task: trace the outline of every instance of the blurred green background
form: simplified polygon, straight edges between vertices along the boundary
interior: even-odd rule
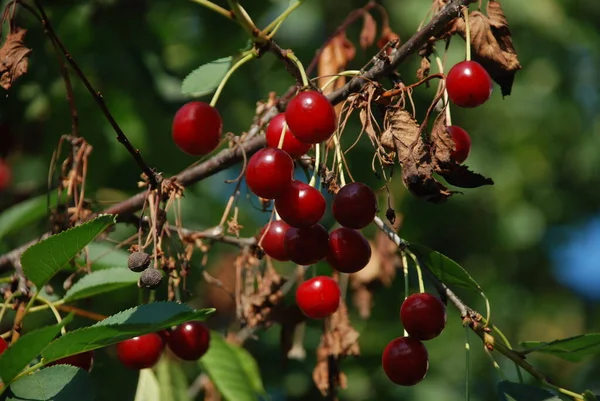
[[[470,132],[474,146],[466,165],[496,181],[494,186],[464,191],[442,205],[432,205],[408,195],[397,173],[391,186],[396,211],[403,216],[400,236],[444,253],[464,266],[484,289],[491,302],[493,320],[514,343],[527,340],[550,340],[600,330],[600,150],[600,3],[596,0],[502,0],[523,69],[517,75],[511,96],[503,100],[497,87],[491,100],[475,110],[452,109],[454,122]],[[173,113],[187,100],[180,95],[180,82],[192,69],[211,60],[235,54],[247,44],[243,30],[197,4],[182,0],[90,0],[75,2],[57,0],[48,3],[47,11],[60,38],[106,102],[121,127],[150,164],[169,177],[197,160],[180,152],[171,140],[170,129]],[[41,26],[27,14],[19,11],[18,23],[29,30],[25,42],[32,50],[29,73],[0,97],[0,155],[14,168],[13,185],[0,195],[0,210],[46,191],[48,165],[61,135],[70,133],[70,114],[56,58]],[[351,320],[360,333],[361,357],[343,362],[342,368],[349,378],[349,388],[340,394],[341,399],[351,401],[376,400],[449,401],[463,399],[465,375],[465,336],[457,311],[449,307],[449,324],[442,336],[427,343],[431,368],[425,381],[412,388],[397,387],[387,380],[380,366],[381,352],[387,342],[403,333],[398,314],[404,286],[399,276],[392,287],[377,291],[371,318],[362,321],[351,306]],[[93,147],[85,192],[101,208],[137,192],[138,169],[81,83],[73,76],[81,133]],[[309,322],[306,334],[307,360],[285,362],[279,352],[279,329],[274,327],[246,343],[259,362],[265,386],[274,400],[312,400],[320,398],[311,378],[320,332],[319,322]],[[274,56],[267,55],[236,72],[217,103],[227,132],[241,133],[250,126],[257,101],[266,99],[269,92],[284,93],[294,82]],[[364,5],[365,1],[323,2],[312,0],[303,5],[284,23],[276,37],[282,47],[291,48],[307,66],[318,47],[352,9]],[[185,227],[201,228],[215,225],[233,188],[223,180],[236,177],[239,169],[232,169],[190,187],[182,204]],[[577,365],[549,357],[532,356],[528,359],[559,385],[578,391],[588,388],[600,392],[600,358],[591,358]],[[111,349],[99,352],[93,375],[105,400],[132,400],[136,384],[135,374],[119,366]],[[472,400],[495,400],[495,384],[501,379],[476,337],[471,334]],[[430,7],[429,1],[381,1],[389,12],[391,27],[405,40],[414,32]],[[370,171],[372,149],[366,137],[350,154],[349,162],[354,178],[379,189],[383,182]],[[252,235],[268,218],[244,189],[240,202],[242,235]],[[289,4],[273,0],[243,4],[259,25],[265,25]],[[106,314],[133,305],[138,297],[133,292],[87,302],[90,309]],[[31,239],[49,226],[45,220],[0,239],[1,254]],[[208,267],[219,274],[219,267],[231,264],[232,247],[219,246]],[[420,86],[414,93],[419,115],[423,115],[435,91]],[[414,81],[420,58],[413,57],[399,69],[407,83]],[[448,66],[464,58],[464,41],[454,39],[448,57]],[[359,50],[349,69],[359,69],[375,53],[375,49]],[[497,361],[508,378],[516,381],[515,368],[498,354]],[[458,291],[475,309],[485,309],[481,298],[476,294]],[[215,291],[201,285],[197,305],[205,303]],[[355,117],[344,134],[347,141],[361,130]],[[357,44],[360,22],[348,30],[348,37]],[[226,309],[211,324],[222,329],[227,319]],[[133,231],[123,226],[112,237],[124,239]],[[199,281],[199,256],[192,277]],[[198,371],[186,366],[191,381]],[[382,209],[385,204],[385,191],[380,191]],[[110,246],[96,246],[99,255]],[[123,253],[113,257],[123,263]]]

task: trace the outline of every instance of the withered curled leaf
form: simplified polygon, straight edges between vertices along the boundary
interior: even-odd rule
[[[364,50],[373,44],[375,40],[377,33],[377,24],[375,20],[371,14],[366,11],[363,15],[363,24],[359,39],[360,47]]]
[[[8,33],[5,41],[0,49],[0,86],[7,90],[10,88],[15,80],[26,73],[28,69],[28,55],[33,51],[24,45],[24,38],[27,30],[16,27],[12,32]]]

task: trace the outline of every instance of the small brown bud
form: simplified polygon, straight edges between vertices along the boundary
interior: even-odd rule
[[[151,268],[143,271],[138,281],[138,287],[143,288],[154,289],[158,287],[162,281],[163,275],[158,269]]]
[[[151,258],[149,254],[142,252],[134,252],[129,255],[128,262],[128,267],[131,271],[136,272],[141,272],[148,268],[151,262]]]

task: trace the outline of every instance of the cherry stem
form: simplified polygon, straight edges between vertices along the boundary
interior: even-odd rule
[[[208,0],[191,0],[191,1],[199,4],[215,12],[232,21],[236,21],[233,17],[231,12],[220,6]]]
[[[470,331],[469,327],[465,327],[465,349],[466,361],[465,384],[465,400],[470,401],[470,352],[469,335],[469,331]]]
[[[279,24],[284,21],[287,17],[301,5],[305,0],[298,0],[293,4],[288,7],[285,11],[274,20],[266,27],[259,33],[263,36],[267,35],[270,37],[272,37],[276,30]]]
[[[315,160],[313,172],[312,176],[309,182],[309,186],[315,187],[317,183],[317,180],[319,176],[320,155],[321,153],[321,145],[322,144],[318,143],[315,146]]]
[[[254,42],[262,44],[266,43],[267,39],[261,34],[253,21],[246,11],[241,5],[238,0],[228,0],[231,10],[235,17],[235,19],[242,27],[252,37]]]
[[[229,79],[237,69],[249,61],[257,57],[256,51],[251,50],[246,53],[234,64],[231,67],[227,72],[219,84],[210,102],[210,106],[215,107],[216,104],[220,96],[222,91],[226,84]]]
[[[57,322],[59,325],[62,321],[62,317],[61,317],[59,312],[55,306],[52,302],[42,297],[38,296],[38,300],[42,302],[48,306],[51,310],[54,315]],[[63,325],[61,328],[61,333],[62,335],[66,334],[66,329]]]
[[[446,79],[440,81],[440,85],[443,85],[443,93],[445,110],[446,118],[446,125],[451,127],[452,123],[451,112],[450,107],[446,85]],[[440,73],[444,74],[444,69],[442,61],[436,51],[435,54],[435,59]]]
[[[340,183],[342,187],[346,185],[346,181],[343,166],[343,156],[342,154],[340,142],[336,132],[335,134],[334,132],[333,139],[337,160],[336,167],[338,171],[340,180]]]
[[[0,323],[1,323],[5,313],[11,301],[16,297],[22,295],[21,291],[16,291],[8,296],[2,306],[2,308],[0,311]]]
[[[407,249],[407,250],[403,251],[410,256],[414,263],[417,274],[419,287],[419,292],[423,293],[425,292],[423,279],[421,267],[419,262],[418,259],[414,253]]]
[[[322,92],[323,91],[330,85],[336,81],[341,77],[348,76],[356,76],[361,74],[361,70],[347,70],[341,72],[330,78],[321,88]],[[319,77],[323,79],[324,76]],[[314,79],[318,79],[320,78],[316,78]]]
[[[469,17],[469,13],[468,6],[463,7],[463,13],[465,21],[466,29],[466,60],[471,60],[471,37],[470,32]]]
[[[409,286],[408,267],[408,263],[405,252],[402,252],[402,264],[404,279],[404,301],[406,300],[409,294]],[[404,328],[404,336],[406,337],[408,336],[408,332]]]
[[[507,379],[508,381],[507,377],[495,359],[490,350],[486,347],[484,347],[484,349],[486,353],[489,357],[494,367],[498,372],[498,373],[502,380],[506,381]]]
[[[286,133],[287,133],[288,129],[287,123],[284,123],[279,140],[278,144],[278,148],[281,149],[282,149]]]
[[[291,50],[287,50],[285,56],[293,62],[296,66],[300,74],[303,87],[308,87],[309,85],[309,81],[307,77],[306,72],[301,62],[300,61]]]

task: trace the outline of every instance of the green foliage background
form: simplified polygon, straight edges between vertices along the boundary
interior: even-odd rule
[[[440,251],[463,265],[484,289],[491,302],[494,321],[514,343],[529,340],[550,340],[600,330],[598,304],[574,294],[554,279],[549,251],[567,238],[547,239],[552,227],[576,226],[596,217],[600,208],[600,36],[600,1],[503,0],[523,70],[516,77],[512,96],[502,99],[497,89],[492,100],[476,110],[453,109],[453,122],[464,127],[473,137],[473,149],[467,163],[476,171],[493,178],[496,184],[454,196],[446,205],[431,205],[407,194],[397,174],[391,187],[395,209],[403,216],[402,237]],[[177,150],[170,137],[172,115],[187,100],[180,95],[180,81],[198,65],[236,53],[248,42],[242,29],[188,0],[90,0],[75,2],[56,0],[47,4],[47,12],[66,47],[106,101],[115,118],[149,163],[168,176],[197,161]],[[50,158],[60,136],[70,132],[70,114],[56,59],[39,23],[25,13],[19,13],[20,25],[29,29],[25,43],[33,49],[29,71],[0,101],[0,153],[14,168],[14,185],[0,196],[0,210],[32,196],[45,193]],[[401,278],[391,287],[377,291],[372,317],[364,322],[352,309],[352,321],[361,334],[361,357],[342,364],[350,385],[340,398],[350,401],[393,399],[398,400],[449,401],[463,398],[465,373],[464,334],[457,311],[450,309],[448,327],[441,337],[427,343],[431,367],[425,382],[411,389],[392,386],[379,366],[383,345],[403,332],[397,316],[403,295]],[[73,78],[81,133],[93,147],[85,195],[98,201],[94,206],[100,208],[136,193],[140,173],[81,83]],[[278,328],[272,328],[247,344],[258,361],[266,388],[274,401],[319,399],[311,377],[320,331],[319,322],[310,322],[306,333],[307,361],[285,361],[278,353]],[[267,98],[269,92],[284,93],[294,81],[274,57],[267,55],[236,72],[217,105],[224,118],[224,130],[240,134],[251,124],[256,102]],[[364,1],[320,2],[312,0],[301,7],[283,24],[276,38],[282,47],[293,49],[306,66],[319,46],[352,9],[363,5]],[[189,229],[214,226],[233,187],[223,180],[237,176],[238,170],[221,173],[189,188],[183,203],[183,220]],[[531,356],[530,360],[558,384],[581,392],[586,388],[600,392],[600,365],[597,357],[573,364],[551,357]],[[111,348],[99,352],[92,378],[103,399],[132,400],[137,375],[120,367]],[[499,376],[476,337],[472,336],[472,400],[493,400]],[[427,11],[429,1],[381,1],[389,11],[392,27],[405,40],[414,32]],[[122,289],[114,296],[81,301],[82,306],[106,315],[136,304],[137,292]],[[377,188],[382,183],[369,171],[372,151],[366,138],[349,155],[353,176]],[[287,0],[244,3],[258,24],[264,25],[287,6]],[[241,198],[243,235],[252,235],[268,216],[257,211],[255,200]],[[33,238],[48,227],[46,219],[0,239],[0,253]],[[433,95],[433,89],[418,88],[414,93],[421,117]],[[413,81],[419,61],[416,56],[399,68],[406,82]],[[463,41],[454,39],[448,58],[449,65],[463,59]],[[31,327],[52,323],[52,316],[39,313],[25,321]],[[110,267],[124,261],[122,254],[106,256],[95,268]],[[477,294],[458,291],[474,308],[485,308]],[[496,359],[509,379],[516,379],[514,367],[500,356]],[[359,51],[351,68],[360,68],[375,51]],[[121,226],[112,237],[123,240],[133,231]],[[346,139],[360,131],[355,119],[345,135]],[[360,24],[347,31],[351,41],[358,38]],[[195,366],[184,366],[191,381],[197,373]],[[96,246],[91,252],[100,255],[110,246]],[[192,279],[199,281],[199,257]],[[212,321],[217,327],[227,320],[217,317]],[[233,248],[219,247],[221,253],[231,252]],[[60,292],[60,280],[54,286]]]

